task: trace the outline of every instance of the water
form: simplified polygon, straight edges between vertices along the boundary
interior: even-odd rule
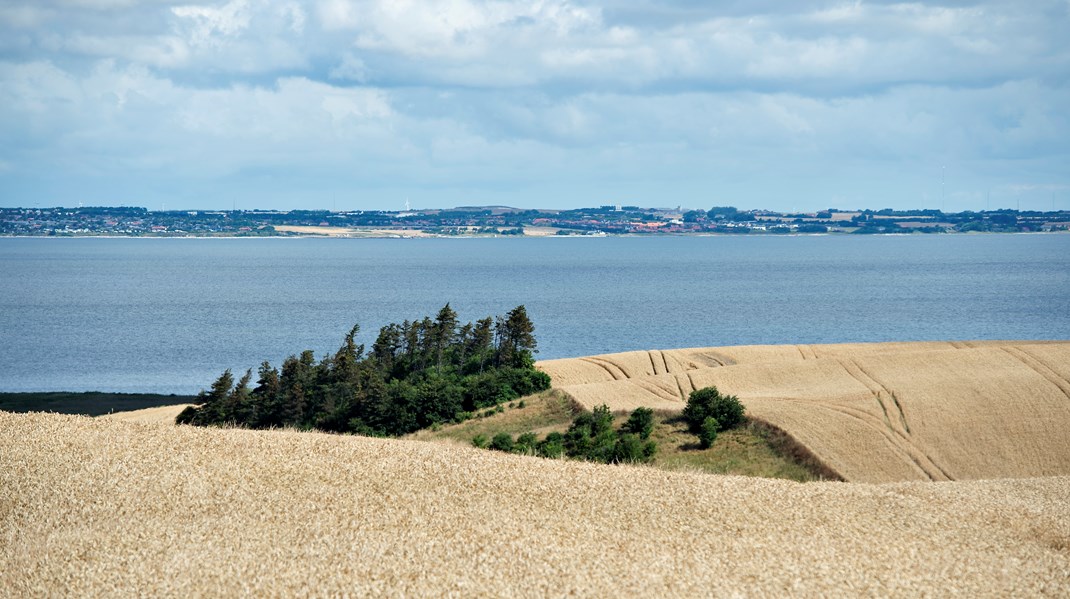
[[[319,356],[336,349],[353,323],[363,326],[362,341],[370,345],[380,325],[433,314],[448,301],[466,321],[504,312],[524,303],[535,324],[541,359],[641,349],[723,345],[912,340],[1016,339],[1070,339],[1070,235],[985,235],[981,236],[925,236],[699,237],[566,239],[0,239],[0,391],[89,390],[192,393],[207,386],[225,367],[240,371],[310,348]]]

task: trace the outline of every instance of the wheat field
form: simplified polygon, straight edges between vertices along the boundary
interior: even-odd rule
[[[712,385],[741,398],[751,416],[784,430],[845,480],[861,482],[931,481],[1070,475],[1070,343],[987,341],[724,347],[626,353],[539,362],[539,367],[551,375],[554,385],[588,408],[605,403],[615,410],[630,410],[640,406],[671,410],[682,409],[691,390]]]
[[[100,416],[100,418],[122,421],[133,422],[165,424],[174,424],[177,417],[181,412],[192,404],[178,404],[174,405],[161,406],[136,410],[116,412]]]
[[[1070,477],[941,483],[807,483],[696,474],[525,457],[441,444],[292,432],[207,429],[58,415],[0,413],[0,587],[7,596],[518,596],[923,596],[1067,596],[1070,582]]]

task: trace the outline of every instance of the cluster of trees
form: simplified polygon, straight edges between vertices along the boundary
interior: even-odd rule
[[[690,432],[698,436],[700,446],[703,450],[711,447],[719,432],[737,427],[743,424],[745,420],[745,409],[737,396],[721,394],[715,386],[711,386],[696,390],[691,393],[682,414]]]
[[[520,435],[515,439],[508,433],[498,433],[488,442],[485,435],[477,435],[472,442],[477,447],[494,449],[500,451],[552,458],[566,457],[605,463],[638,463],[652,461],[657,449],[656,443],[649,439],[654,427],[653,412],[650,408],[637,408],[619,428],[614,429],[612,412],[603,404],[592,411],[578,414],[566,433],[552,432],[540,441],[535,434],[530,432]]]
[[[486,318],[460,326],[456,312],[447,303],[435,317],[383,326],[369,353],[355,341],[360,326],[354,326],[337,352],[316,363],[312,350],[285,359],[280,370],[265,362],[261,365],[255,387],[251,387],[251,369],[236,383],[228,369],[197,400],[199,404],[182,412],[177,420],[180,424],[207,425],[232,425],[253,428],[291,427],[378,436],[402,435],[440,423],[467,420],[475,411],[546,389],[550,386],[549,376],[535,369],[533,354],[537,351],[533,325],[522,304],[503,317]]]

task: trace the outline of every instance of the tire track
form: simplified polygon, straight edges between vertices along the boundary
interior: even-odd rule
[[[676,382],[680,397],[681,401],[687,401],[688,396],[684,390],[679,376],[675,376],[673,377]]]
[[[613,380],[622,380],[616,373],[605,364],[593,358],[585,357],[580,359],[581,361],[589,363],[599,367],[606,371],[610,375]],[[623,378],[627,378],[626,376]]]
[[[658,375],[664,373],[659,373],[656,363],[654,359],[654,351],[648,351],[648,357],[650,361],[651,366],[653,375]]]
[[[1054,385],[1070,400],[1070,383],[1065,380],[1055,371],[1049,367],[1042,361],[1025,350],[1018,347],[1002,347],[1004,351],[1016,359]]]
[[[916,469],[930,481],[951,480],[938,468],[927,468],[921,460],[914,456],[887,427],[879,423],[872,422],[873,415],[864,411],[840,405],[827,403],[796,400],[783,398],[788,401],[798,401],[808,406],[818,406],[836,414],[855,420],[863,426],[874,431],[884,439],[892,453],[902,461],[913,464]]]
[[[893,429],[871,421],[873,417],[868,412],[846,406],[816,402],[819,405],[831,411],[857,420],[882,436],[891,446],[901,459],[910,460],[930,481],[948,481],[953,479],[924,452],[904,438]]]
[[[896,395],[853,360],[841,360],[840,364],[847,372],[869,390],[878,403],[884,415],[886,428],[898,441],[908,454],[916,453],[920,458],[910,458],[920,465],[922,461],[946,480],[953,480],[946,470],[942,467],[926,452],[914,442],[910,435],[910,428],[901,405]],[[885,401],[886,397],[891,399],[894,404],[898,417],[899,428],[893,424]]]
[[[652,380],[646,379],[636,378],[631,380],[631,382],[640,388],[663,400],[676,402],[680,399],[673,395],[671,391],[662,387]]]

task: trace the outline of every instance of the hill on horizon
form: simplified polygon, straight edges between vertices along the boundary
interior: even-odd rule
[[[1026,342],[982,341],[721,347],[623,353],[539,362],[539,367],[550,374],[555,386],[589,409],[604,403],[614,410],[630,410],[642,406],[667,410],[682,410],[690,391],[710,385],[741,398],[750,416],[783,430],[845,480],[858,482],[931,481],[1062,475],[1070,475],[1070,362],[1070,342]]]

